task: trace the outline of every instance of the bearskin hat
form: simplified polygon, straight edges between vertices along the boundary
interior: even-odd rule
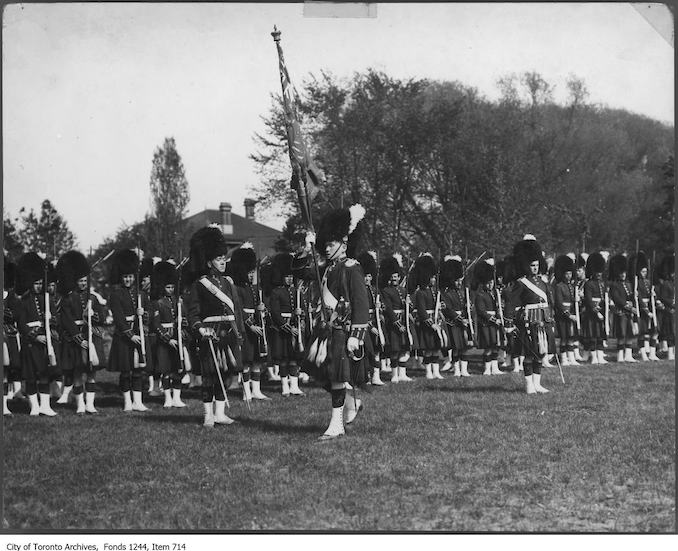
[[[513,255],[509,255],[504,258],[503,281],[504,284],[514,281],[519,277],[518,269],[515,262]]]
[[[173,263],[166,261],[161,261],[154,264],[151,276],[151,298],[155,300],[162,297],[165,293],[164,290],[165,286],[171,284],[175,285],[175,295],[178,290],[176,287],[178,279],[177,267]]]
[[[391,255],[383,258],[379,265],[379,279],[378,284],[379,288],[383,288],[387,286],[393,274],[398,273],[401,277],[403,272],[402,261],[400,256]]]
[[[122,276],[128,274],[136,274],[139,267],[139,258],[137,254],[134,250],[122,249],[115,252],[111,259],[111,266],[110,270],[109,281],[112,285],[122,283]]]
[[[366,251],[359,255],[357,259],[361,266],[363,270],[364,275],[371,274],[373,279],[376,278],[377,273],[376,254],[374,251]]]
[[[501,277],[503,282],[505,276],[504,276],[506,269],[506,261],[505,259],[501,259],[496,262],[495,267],[496,278],[497,278]]]
[[[324,256],[327,243],[331,241],[347,241],[347,257],[355,258],[356,254],[361,238],[361,222],[365,214],[365,209],[359,203],[348,208],[335,209],[327,213],[320,222],[317,232],[315,246],[317,251]]]
[[[36,252],[27,252],[19,260],[17,266],[17,271],[15,285],[15,293],[20,296],[30,289],[33,283],[39,280],[44,280],[46,267],[45,261]]]
[[[463,276],[463,269],[460,256],[447,255],[444,258],[440,266],[440,274],[439,287],[443,289],[448,287],[452,287],[455,281],[459,279]]]
[[[148,277],[152,276],[155,262],[153,258],[147,257],[144,257],[140,264],[139,271],[139,277],[141,281],[144,277]]]
[[[633,278],[640,275],[640,273],[643,268],[647,269],[649,266],[647,257],[643,251],[640,251],[636,254],[631,255],[629,259],[628,266],[629,276]]]
[[[293,255],[291,266],[292,273],[295,279],[305,281],[314,281],[316,278],[316,270],[313,262],[318,262],[317,256],[314,261],[315,252],[308,253],[304,252],[300,252]]]
[[[540,273],[546,273],[547,269],[546,261],[543,256],[541,247],[534,236],[530,234],[526,234],[523,239],[514,245],[513,250],[513,256],[515,260],[516,267],[518,271],[517,276],[530,275],[530,270],[529,266],[532,262],[539,261],[540,269]]]
[[[493,280],[494,276],[494,264],[489,262],[485,260],[479,260],[475,265],[473,271],[474,279],[477,284],[485,284]]]
[[[182,294],[190,287],[193,282],[193,276],[189,262],[184,262],[186,263],[182,264],[178,271],[179,281],[179,292]]]
[[[257,263],[256,254],[250,243],[244,243],[241,247],[233,251],[230,260],[230,274],[236,286],[245,286],[248,282],[248,272],[256,269]]]
[[[562,282],[566,279],[564,277],[566,272],[570,272],[574,273],[574,262],[572,258],[568,255],[561,255],[556,258],[554,265],[554,274],[556,282]]]
[[[292,267],[293,255],[289,253],[283,252],[275,255],[271,261],[270,280],[271,286],[272,288],[286,284],[285,283],[285,277],[293,274]]]
[[[16,264],[12,262],[5,256],[4,258],[3,271],[3,289],[10,289],[15,286],[16,270]]]
[[[208,262],[219,256],[226,255],[228,248],[223,234],[220,228],[215,225],[199,228],[192,236],[189,243],[189,260],[188,262],[192,280],[198,279],[199,277],[208,273]]]
[[[64,253],[57,262],[55,273],[58,280],[57,287],[58,292],[65,296],[70,292],[76,290],[78,280],[90,274],[90,267],[85,255],[75,250]]]
[[[58,280],[58,274],[56,269],[57,263],[56,259],[51,261],[47,262],[47,283],[56,283]]]
[[[586,268],[587,262],[588,257],[589,259],[589,254],[584,252],[577,255],[575,262],[576,268]]]
[[[586,264],[586,277],[591,278],[594,273],[603,273],[605,269],[606,262],[603,256],[600,252],[594,252],[587,257]]]
[[[436,263],[431,254],[429,253],[424,253],[415,260],[413,267],[410,280],[413,288],[429,286],[431,278],[436,275],[437,269]]]
[[[626,257],[622,254],[618,254],[611,257],[609,264],[608,280],[612,281],[616,280],[620,278],[621,273],[628,271],[628,261]]]
[[[658,275],[661,279],[671,279],[675,272],[675,254],[667,254],[662,260],[659,266]]]

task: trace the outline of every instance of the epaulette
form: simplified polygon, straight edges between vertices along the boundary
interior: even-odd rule
[[[227,281],[232,285],[235,286],[234,281],[231,276],[226,276]]]
[[[345,262],[345,266],[347,267],[351,267],[355,266],[359,264],[357,260],[352,258],[347,258]]]

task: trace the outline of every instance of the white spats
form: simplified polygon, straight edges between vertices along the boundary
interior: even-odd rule
[[[328,427],[323,435],[319,437],[319,441],[328,441],[342,436],[345,434],[343,418],[343,414],[344,406],[339,406],[341,407],[332,408],[332,416]]]
[[[541,374],[536,374],[536,373],[532,375],[533,385],[534,383],[534,388],[537,393],[547,393],[550,391],[549,390],[545,388],[540,384],[541,378]]]
[[[226,400],[216,400],[214,403],[214,409],[215,413],[214,418],[214,423],[218,424],[227,425],[234,423],[234,420],[226,415],[225,410],[226,404]]]

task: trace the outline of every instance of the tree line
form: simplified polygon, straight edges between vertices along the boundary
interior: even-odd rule
[[[637,241],[643,249],[663,251],[673,248],[674,218],[674,128],[640,115],[589,103],[585,82],[573,76],[567,80],[567,100],[560,104],[554,101],[554,87],[534,71],[499,79],[500,98],[492,102],[464,83],[419,79],[398,80],[372,69],[342,81],[325,72],[304,81],[298,111],[310,150],[328,179],[312,207],[316,219],[329,209],[358,202],[366,206],[366,245],[384,252],[397,249],[445,254],[450,251],[475,256],[485,250],[505,254],[524,233],[534,233],[547,251],[558,253],[601,250],[633,251]],[[257,150],[251,157],[260,176],[258,199],[264,207],[285,208],[289,218],[278,247],[287,248],[301,228],[295,195],[290,188],[290,173],[281,96],[273,94],[271,110],[263,119],[265,131],[254,136]]]

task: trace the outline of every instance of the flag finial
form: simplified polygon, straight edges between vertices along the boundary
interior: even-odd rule
[[[271,34],[275,42],[279,42],[280,40],[280,38],[281,32],[278,30],[276,25],[274,25],[274,30]]]

